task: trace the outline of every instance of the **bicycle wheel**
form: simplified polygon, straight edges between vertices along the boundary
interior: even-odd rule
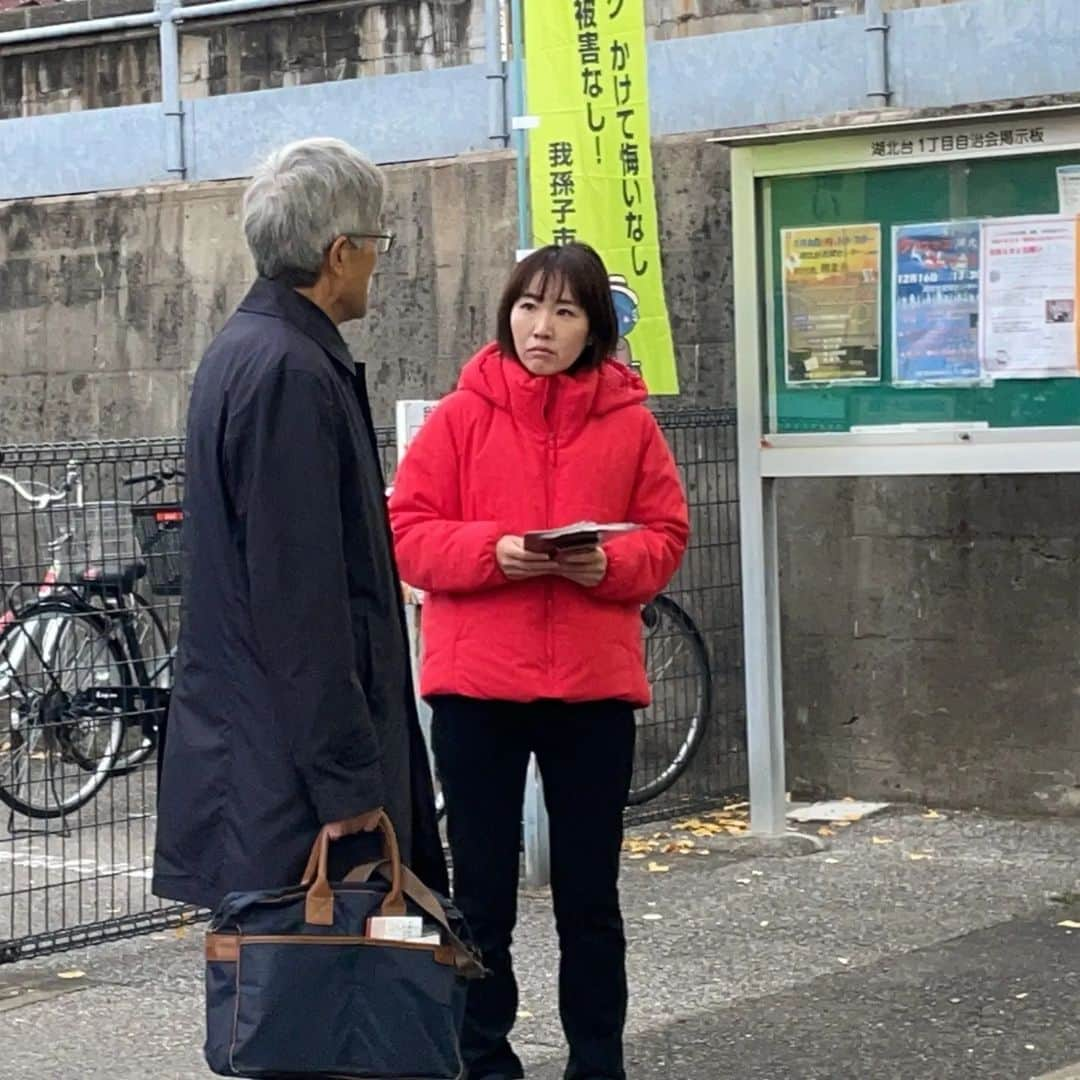
[[[686,770],[702,742],[712,712],[712,681],[708,654],[704,639],[688,614],[668,596],[661,595],[642,609],[646,666],[653,696],[652,705],[636,714],[637,722],[634,768],[628,804],[637,805],[647,802],[668,789]]]
[[[133,654],[130,664],[131,683],[167,690],[171,688],[173,679],[173,659],[170,639],[157,610],[141,595],[133,594],[134,637],[138,647],[138,659],[142,665],[141,673]],[[127,773],[150,759],[157,748],[158,715],[156,711],[140,715],[128,715],[124,740],[112,767],[113,776]]]
[[[33,818],[55,818],[73,812],[91,800],[108,779],[125,730],[120,707],[99,704],[88,692],[100,687],[121,687],[127,684],[125,653],[112,635],[110,622],[95,609],[64,600],[48,600],[28,605],[0,634],[0,669],[5,673],[0,695],[0,800],[17,812]]]

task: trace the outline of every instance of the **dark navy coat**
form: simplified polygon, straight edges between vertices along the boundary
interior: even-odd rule
[[[446,872],[436,830],[431,785],[413,697],[405,626],[385,507],[384,488],[363,375],[331,320],[315,305],[285,285],[260,278],[209,348],[195,377],[187,423],[182,626],[161,779],[153,887],[158,896],[211,907],[228,891],[281,887],[298,881],[320,825],[384,805],[395,824],[405,857],[430,887],[446,891]],[[338,872],[369,857],[373,837],[354,837],[333,845]]]

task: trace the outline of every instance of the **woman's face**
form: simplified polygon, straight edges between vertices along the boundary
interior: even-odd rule
[[[566,371],[578,360],[586,345],[589,334],[588,318],[564,282],[553,274],[548,275],[545,288],[541,294],[541,275],[538,274],[515,303],[510,314],[510,326],[517,356],[527,370],[535,376],[550,376]]]

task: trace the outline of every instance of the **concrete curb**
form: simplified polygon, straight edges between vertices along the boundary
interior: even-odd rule
[[[717,854],[726,854],[744,858],[786,858],[820,853],[828,849],[828,843],[820,837],[792,831],[775,836],[759,835],[709,837],[708,842],[709,848]]]
[[[1051,1073],[1036,1077],[1035,1080],[1080,1080],[1080,1061]]]

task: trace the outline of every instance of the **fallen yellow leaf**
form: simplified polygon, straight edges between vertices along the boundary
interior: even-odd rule
[[[646,853],[632,853],[628,855],[628,858],[632,860],[641,860],[647,858]]]
[[[825,826],[821,826],[817,831],[818,835],[824,837],[831,837],[837,834],[831,829]]]
[[[77,968],[57,973],[57,978],[67,980],[71,980],[80,979],[85,977],[85,972]]]
[[[666,844],[660,849],[663,854],[688,854],[694,850],[694,845],[692,841],[687,840],[677,841]]]
[[[673,829],[683,831],[688,831],[707,827],[707,823],[699,818],[692,818],[677,823],[673,825]]]
[[[665,864],[658,863],[658,862],[651,861],[648,865],[648,871],[651,873],[665,873],[670,871],[670,866]]]
[[[928,860],[932,856],[926,853],[914,852],[910,852],[907,856],[910,861],[917,861]]]
[[[872,836],[872,844],[877,845],[887,845],[893,843],[892,839],[885,838],[877,836]]]
[[[1071,929],[1080,929],[1080,922],[1073,920],[1063,920],[1057,923],[1058,926]]]
[[[922,818],[932,820],[941,819],[942,815],[933,809],[929,809],[927,812],[922,815]]]
[[[834,822],[834,825],[838,828],[846,828],[853,824],[853,821],[849,819],[839,819]]]
[[[662,919],[664,917],[662,915],[655,913],[649,913],[642,916],[645,921],[657,921]]]

